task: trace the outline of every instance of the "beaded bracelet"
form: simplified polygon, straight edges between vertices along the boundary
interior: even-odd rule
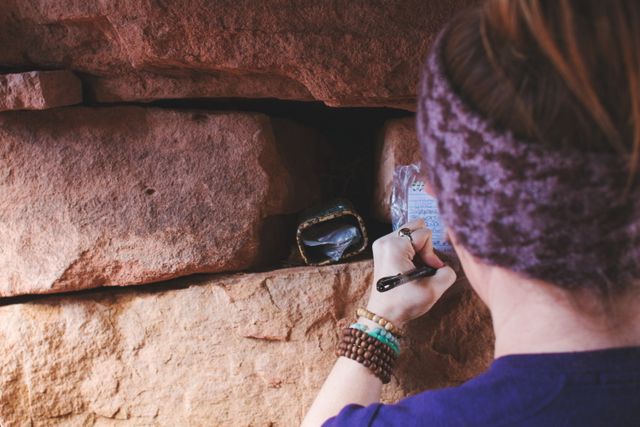
[[[377,339],[387,345],[399,356],[400,354],[400,347],[391,341],[386,337],[378,333],[375,333],[379,330],[376,330],[367,334]]]
[[[343,329],[342,341],[337,349],[339,355],[348,357],[370,368],[376,375],[385,374],[384,377],[390,377],[394,365],[397,357],[388,347],[361,331],[348,328]],[[379,370],[384,372],[375,372]]]
[[[342,335],[342,339],[336,352],[337,355],[347,357],[364,365],[370,370],[386,385],[390,380],[391,375],[397,356],[389,347],[366,333],[357,329],[349,328],[344,328]]]
[[[365,331],[368,335],[374,338],[391,348],[396,355],[399,356],[400,352],[399,346],[390,341],[385,337],[375,333],[371,332],[367,332]]]
[[[385,329],[400,338],[404,337],[404,332],[400,329],[396,327],[393,323],[386,319],[373,313],[368,310],[364,308],[359,307],[356,312],[357,317],[363,317],[373,321],[377,323]]]
[[[372,333],[378,334],[387,339],[399,347],[400,343],[398,338],[390,332],[383,328],[377,328],[372,330],[366,325],[356,322],[351,325],[350,327],[358,329],[363,330],[363,332]]]
[[[360,323],[355,323],[351,325],[350,324],[350,328],[359,330],[364,332],[373,337],[392,348],[397,355],[401,354],[400,353],[399,343],[395,337],[389,332],[381,328],[370,330],[367,326]]]
[[[380,379],[383,384],[389,383],[391,378],[391,369],[381,364],[377,364],[357,354],[357,347],[348,347],[345,349],[339,349],[336,355],[349,358],[357,362],[362,364],[369,369]]]
[[[367,325],[357,322],[348,326],[351,328],[360,330],[369,334],[373,336],[375,335],[380,336],[393,343],[394,345],[399,346],[400,344],[397,338],[392,334],[388,331],[380,327],[374,328],[373,329]]]
[[[352,343],[358,346],[364,346],[368,350],[374,352],[374,354],[379,354],[385,356],[385,359],[389,358],[394,360],[398,358],[396,354],[392,349],[375,338],[357,329],[345,328],[343,331],[343,342]]]

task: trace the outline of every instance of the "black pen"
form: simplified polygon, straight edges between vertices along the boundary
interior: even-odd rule
[[[427,266],[423,266],[415,268],[404,273],[400,273],[394,276],[389,276],[379,279],[376,284],[376,289],[380,292],[385,292],[405,283],[421,278],[435,275],[438,269]]]

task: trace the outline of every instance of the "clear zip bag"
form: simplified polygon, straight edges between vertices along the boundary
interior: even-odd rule
[[[394,172],[391,199],[391,214],[393,230],[399,229],[402,225],[415,219],[422,218],[425,222],[426,226],[432,230],[433,245],[436,250],[453,255],[454,250],[447,238],[446,229],[440,217],[437,199],[426,193],[424,179],[418,164],[396,166]]]

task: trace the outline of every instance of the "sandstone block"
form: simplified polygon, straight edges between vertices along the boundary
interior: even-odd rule
[[[416,86],[421,65],[429,45],[443,24],[462,8],[479,2],[475,0],[408,0],[400,2],[375,2],[360,0],[334,2],[269,0],[257,2],[253,0],[177,0],[169,2],[152,2],[141,0],[122,2],[87,2],[83,0],[4,0],[0,16],[0,38],[3,42],[0,65],[18,67],[28,65],[67,66],[82,73],[97,100],[103,102],[198,97],[232,97],[319,100],[333,106],[393,106],[414,110]]]
[[[374,189],[373,212],[376,218],[383,222],[391,223],[390,206],[390,199],[392,191],[394,169],[400,165],[407,165],[420,162],[421,154],[417,138],[414,117],[390,120],[385,123],[378,139],[375,153],[376,171],[376,177]]]
[[[41,426],[147,425],[152,426],[297,426],[335,361],[334,351],[340,328],[352,321],[356,307],[363,303],[372,280],[372,263],[366,261],[325,267],[302,267],[265,273],[179,279],[154,287],[143,287],[43,298],[32,302],[0,307],[0,424],[4,426],[36,425]],[[460,281],[431,312],[411,325],[395,377],[383,390],[383,400],[388,403],[422,390],[458,384],[484,370],[492,359],[493,339],[489,317],[482,303]]]
[[[15,110],[41,110],[63,106],[78,104],[82,102],[82,90],[80,80],[72,73],[68,71],[34,71],[30,72],[0,75],[0,111]]]
[[[69,108],[37,112],[8,112],[0,115],[0,296],[58,292],[97,287],[148,283],[195,273],[243,270],[285,256],[291,239],[284,228],[283,216],[301,210],[319,196],[318,172],[307,159],[314,159],[315,135],[297,125],[258,114],[189,112],[131,107],[113,108]]]

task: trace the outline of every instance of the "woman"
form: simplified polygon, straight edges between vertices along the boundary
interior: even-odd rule
[[[367,309],[357,323],[343,332],[339,358],[306,417],[303,425],[334,425],[609,425],[640,425],[640,238],[639,158],[640,154],[640,2],[619,0],[488,0],[481,7],[456,17],[434,42],[423,71],[417,116],[418,130],[428,182],[439,203],[450,237],[471,285],[491,311],[495,333],[495,360],[487,372],[458,387],[421,393],[391,405],[378,404],[383,381],[389,381],[403,325],[427,311],[453,282],[456,275],[433,254],[429,230],[421,223],[407,224],[411,232],[389,234],[374,243],[374,279],[413,269],[414,254],[438,270],[434,277],[405,284],[383,294],[373,289]]]

